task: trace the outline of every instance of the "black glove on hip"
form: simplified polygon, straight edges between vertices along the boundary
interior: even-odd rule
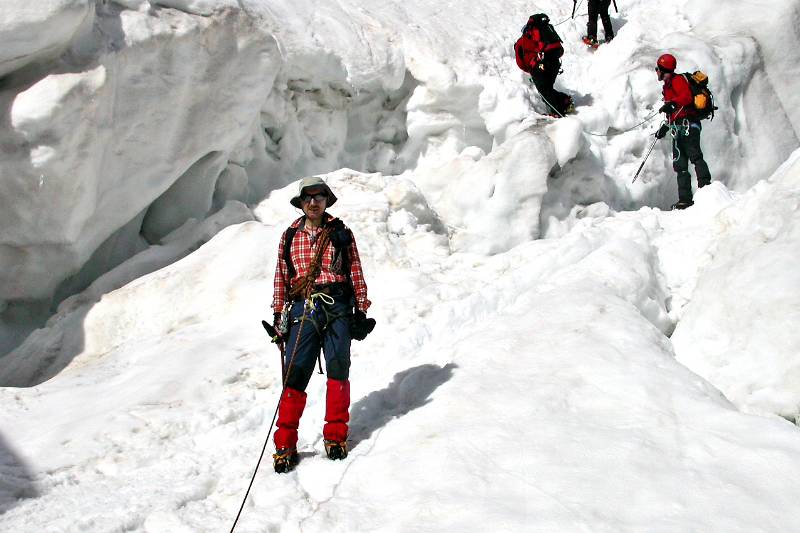
[[[376,324],[375,319],[367,318],[365,313],[359,310],[355,310],[351,323],[350,331],[352,339],[357,340],[364,340],[368,334],[372,332]]]

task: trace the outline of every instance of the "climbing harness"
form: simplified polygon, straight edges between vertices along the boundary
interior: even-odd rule
[[[307,305],[310,310],[306,319],[312,324],[319,335],[322,336],[332,321],[339,318],[349,316],[341,314],[334,315],[330,313],[326,305],[317,306],[318,300],[329,306],[335,303],[334,298],[328,294],[321,292],[315,292],[310,295],[307,301]],[[314,317],[314,312],[321,309],[325,316],[325,324],[321,329],[318,322]],[[322,368],[321,357],[319,353],[317,355],[319,374],[324,374]]]
[[[692,125],[685,117],[681,122],[676,122],[672,123],[671,127],[673,131],[672,132],[673,136],[680,135],[682,130],[683,136],[688,136]]]
[[[673,138],[674,139],[681,135],[685,137],[689,136],[691,127],[699,129],[701,128],[699,124],[692,122],[685,118],[680,122],[672,123],[670,126],[670,132]],[[679,160],[681,156],[681,152],[677,142],[673,142],[673,163]]]

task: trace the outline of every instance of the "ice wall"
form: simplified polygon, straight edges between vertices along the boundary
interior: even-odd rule
[[[0,42],[4,43],[0,51],[0,77],[38,61],[44,59],[57,57],[68,45],[81,26],[90,22],[93,14],[93,2],[89,0],[39,0],[32,2],[25,0],[5,0],[0,15]]]
[[[633,127],[658,106],[660,89],[652,73],[652,63],[661,51],[673,50],[687,69],[700,65],[712,75],[722,109],[704,133],[704,145],[715,178],[740,191],[769,175],[797,145],[797,114],[791,81],[800,63],[788,43],[797,42],[797,5],[753,11],[751,23],[738,11],[709,21],[713,2],[658,4],[631,0],[615,18],[617,41],[591,55],[579,41],[586,19],[569,20],[569,6],[550,0],[535,6],[563,23],[558,28],[567,49],[560,86],[577,97],[580,122],[554,130],[541,127],[541,102],[514,64],[511,45],[532,6],[519,0],[480,9],[469,3],[444,6],[425,0],[371,2],[347,0],[331,4],[269,0],[136,0],[48,1],[35,6],[15,1],[0,21],[0,33],[11,45],[0,58],[0,99],[6,112],[0,120],[0,310],[0,333],[21,336],[59,301],[149,246],[157,245],[186,222],[207,217],[232,200],[252,204],[299,176],[347,168],[393,175],[411,171],[435,210],[456,213],[484,200],[492,206],[480,217],[453,218],[464,230],[452,239],[457,248],[496,253],[542,233],[549,218],[566,218],[574,206],[603,202],[618,210],[644,205],[667,207],[677,194],[667,151],[660,145],[635,187],[628,184],[649,141],[647,127]],[[503,213],[520,206],[511,193],[522,199],[526,228],[504,242],[487,245],[486,233]],[[475,195],[459,199],[435,180],[438,167],[456,161]],[[498,168],[498,156],[527,145],[526,168]],[[763,29],[777,23],[779,36]]]

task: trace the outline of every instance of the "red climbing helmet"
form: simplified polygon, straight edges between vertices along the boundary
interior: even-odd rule
[[[677,64],[677,60],[673,55],[669,54],[663,54],[658,58],[657,63],[658,68],[664,71],[669,72],[673,72],[676,68]]]

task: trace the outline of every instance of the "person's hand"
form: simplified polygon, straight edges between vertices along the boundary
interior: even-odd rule
[[[280,327],[281,317],[282,313],[275,312],[273,315],[273,326],[280,337]]]
[[[658,131],[654,134],[657,139],[661,139],[666,136],[666,135],[669,130],[669,126],[666,124],[662,124]]]
[[[353,316],[350,329],[351,337],[355,340],[364,340],[369,333],[373,330],[376,324],[375,319],[367,318],[365,313],[363,311],[356,309]]]
[[[664,113],[671,114],[675,112],[676,108],[676,107],[675,103],[671,102],[667,102],[659,108],[659,113]]]

